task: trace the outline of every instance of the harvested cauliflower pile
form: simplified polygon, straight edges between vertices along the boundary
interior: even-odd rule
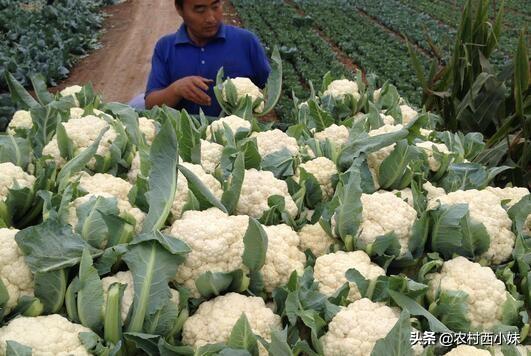
[[[303,168],[306,172],[311,174],[315,177],[321,188],[324,198],[328,199],[332,197],[334,193],[334,188],[332,180],[334,175],[338,174],[337,168],[334,162],[329,159],[325,157],[319,157],[301,164],[298,169]],[[299,171],[296,173],[298,174],[294,177],[297,182],[298,180]]]
[[[361,201],[363,207],[362,216],[362,223],[360,227],[361,232],[359,239],[366,244],[373,243],[377,237],[392,232],[394,232],[397,237],[401,247],[401,255],[407,250],[412,228],[417,216],[416,211],[406,202],[391,192],[379,192],[371,194],[362,194]],[[386,219],[381,219],[383,215]]]
[[[375,303],[365,298],[363,298],[352,303],[346,308],[337,313],[330,323],[328,331],[321,339],[323,346],[324,354],[328,356],[341,356],[345,355],[360,356],[370,355],[377,340],[385,337],[391,330],[398,320],[400,315],[398,311],[390,308],[382,303]]]
[[[341,145],[348,143],[349,134],[349,130],[346,126],[333,124],[321,131],[314,134],[314,138],[319,141],[326,141],[327,139],[336,144]]]
[[[319,223],[314,224],[310,224],[304,225],[302,229],[298,233],[300,240],[299,248],[303,251],[307,250],[305,249],[310,249],[316,257],[322,256],[328,252],[330,245],[334,244],[336,240],[329,236],[324,230]]]
[[[174,222],[169,232],[170,235],[177,237],[187,243],[192,250],[183,264],[179,266],[177,270],[176,281],[189,289],[195,297],[199,297],[199,293],[195,285],[195,280],[202,274],[209,271],[214,272],[231,272],[237,269],[246,270],[242,258],[244,247],[243,241],[249,222],[249,217],[240,215],[230,216],[215,208],[211,208],[204,211],[188,211],[184,213],[181,219]],[[296,233],[286,225],[279,225],[275,226],[263,226],[268,238],[268,248],[265,264],[262,269],[266,291],[270,292],[275,288],[287,282],[291,273],[295,270],[301,272],[305,261],[305,255],[298,250],[299,239]],[[204,223],[209,220],[209,224]]]
[[[436,298],[439,291],[462,291],[467,293],[467,317],[471,323],[471,327],[483,330],[489,330],[497,324],[501,323],[503,310],[503,305],[507,299],[505,286],[503,282],[497,279],[491,268],[487,267],[483,267],[478,263],[472,262],[462,256],[458,256],[451,260],[444,262],[440,273],[436,273],[428,275],[429,280],[429,287],[428,296],[433,299]]]
[[[17,305],[18,299],[22,296],[34,296],[34,287],[33,276],[30,269],[25,262],[24,257],[15,240],[15,236],[18,230],[12,229],[0,228],[0,279],[6,288],[8,293],[8,299],[6,307],[8,311]]]
[[[5,355],[6,351],[6,342],[10,340],[31,348],[33,355],[46,356],[66,356],[70,355],[81,356],[90,356],[81,342],[78,335],[83,332],[92,332],[91,330],[79,324],[75,324],[58,314],[34,317],[19,317],[13,320],[6,326],[0,328],[0,355]]]
[[[108,292],[109,287],[114,283],[119,283],[127,285],[124,291],[121,303],[121,319],[123,323],[126,320],[129,310],[133,304],[134,298],[134,283],[132,273],[129,271],[123,271],[115,274],[115,275],[106,277],[101,279],[104,293],[104,306],[107,302]],[[170,288],[171,296],[170,300],[178,306],[179,304],[179,292]]]
[[[255,132],[250,136],[256,138],[259,153],[262,158],[270,154],[283,150],[284,148],[288,150],[292,156],[296,155],[298,153],[299,149],[296,139],[287,135],[287,134],[278,129],[273,129],[275,130],[271,130],[260,132]]]
[[[432,191],[431,198],[428,194],[428,209],[436,209],[439,203],[448,205],[463,204],[468,204],[471,221],[477,223],[483,223],[490,237],[490,244],[489,248],[482,256],[489,262],[495,264],[500,264],[510,258],[514,246],[515,236],[511,230],[512,222],[507,213],[500,204],[500,198],[495,194],[488,190],[483,190],[479,191],[474,189],[465,191],[459,190],[445,195],[435,196],[444,193],[427,183],[422,186],[428,191]]]
[[[451,153],[447,146],[444,144],[435,143],[430,141],[422,142],[414,144],[418,147],[423,149],[427,155],[429,164],[430,170],[435,172],[440,169],[440,162],[435,158],[434,153],[435,150],[432,148],[435,147],[441,153],[446,155]]]
[[[317,258],[314,269],[314,274],[315,280],[319,282],[319,288],[320,292],[328,296],[332,296],[347,280],[345,274],[349,269],[354,268],[364,276],[367,280],[374,280],[381,276],[385,275],[385,271],[379,266],[371,262],[370,257],[363,251],[346,252],[342,251],[327,254]],[[349,282],[349,288],[348,301],[355,301],[362,298],[357,287],[356,283]]]
[[[32,188],[35,182],[36,178],[32,175],[26,173],[22,168],[17,166],[10,162],[0,163],[0,172],[2,172],[0,175],[0,201],[5,201],[10,189]]]
[[[370,171],[373,177],[374,184],[376,189],[380,188],[379,181],[379,170],[380,166],[385,159],[394,151],[395,143],[379,150],[375,152],[369,153],[367,159],[367,163]],[[384,125],[377,129],[369,131],[368,135],[372,137],[401,130],[404,126],[400,125]]]
[[[246,96],[249,96],[253,102],[259,98],[264,99],[263,93],[261,92],[260,88],[255,85],[249,78],[243,77],[238,77],[236,78],[229,78],[236,89],[238,101]],[[263,111],[264,107],[264,101],[262,101],[258,107],[254,111],[259,113]],[[225,101],[227,101],[227,96],[225,86],[226,80],[223,84],[222,94]]]
[[[188,345],[198,348],[206,344],[227,342],[233,327],[241,316],[244,313],[254,334],[258,335],[269,341],[271,340],[271,330],[278,330],[282,329],[280,316],[274,314],[272,310],[266,307],[263,299],[258,297],[250,297],[234,293],[228,293],[201,304],[195,314],[187,319],[183,327],[183,342]],[[267,355],[266,351],[259,342],[260,355]]]
[[[346,95],[350,94],[357,100],[359,100],[360,96],[357,83],[346,79],[339,80],[335,80],[330,83],[327,88],[323,95],[324,96],[330,95],[336,99],[343,99]]]
[[[287,183],[274,177],[273,173],[269,171],[259,171],[255,169],[245,170],[245,174],[240,195],[236,209],[238,215],[248,215],[257,219],[261,217],[263,213],[269,209],[268,202],[269,196],[278,195],[285,197],[285,207],[287,212],[293,217],[297,216],[298,210],[296,205],[289,193]]]
[[[209,141],[213,139],[213,133],[219,131],[224,132],[224,124],[228,125],[234,135],[240,130],[244,130],[249,131],[251,130],[251,122],[248,121],[235,115],[231,115],[219,119],[214,121],[207,127],[206,132],[206,137]]]
[[[128,182],[122,179],[109,174],[97,173],[92,176],[85,172],[80,173],[79,188],[89,194],[106,193],[114,196],[122,200],[128,201],[128,195],[130,190],[132,189],[132,185]]]
[[[475,347],[467,345],[460,345],[453,349],[449,352],[444,355],[449,356],[491,356],[490,352],[486,350],[479,349]]]
[[[68,136],[72,141],[74,149],[74,156],[78,154],[91,145],[99,135],[101,130],[110,126],[108,122],[96,116],[90,115],[77,119],[73,119],[62,123]],[[103,136],[99,144],[96,155],[103,157],[107,154],[110,154],[110,148],[113,142],[117,138],[117,134],[114,128],[110,127]],[[56,134],[53,138],[44,148],[43,155],[51,155],[59,167],[63,167],[66,162],[61,155],[58,144]],[[96,162],[94,156],[88,164],[89,168],[94,166]]]
[[[223,150],[224,147],[221,145],[201,139],[201,165],[206,173],[211,174],[215,172],[216,168],[220,163]]]
[[[33,126],[32,118],[29,111],[21,110],[17,110],[14,114],[8,126],[7,131],[9,134],[14,135],[16,132],[16,130],[30,130]]]

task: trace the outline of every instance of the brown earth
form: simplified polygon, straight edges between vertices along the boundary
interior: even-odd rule
[[[105,31],[101,39],[102,47],[79,61],[74,67],[69,77],[53,90],[60,90],[69,85],[92,83],[96,91],[102,94],[106,102],[111,101],[127,102],[137,94],[144,91],[151,65],[150,61],[156,41],[164,35],[175,31],[183,21],[175,9],[173,1],[165,0],[128,0],[124,3],[106,7],[104,12],[108,15],[104,24]]]

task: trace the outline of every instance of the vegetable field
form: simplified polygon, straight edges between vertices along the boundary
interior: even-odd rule
[[[512,16],[526,20],[529,8],[507,0],[508,21],[482,0],[444,2],[307,0],[269,1],[231,0],[240,20],[259,35],[270,53],[271,72],[265,88],[259,88],[248,78],[228,78],[220,67],[212,90],[223,111],[218,118],[192,114],[165,106],[138,111],[123,103],[107,102],[86,82],[53,93],[48,87],[55,76],[29,63],[30,81],[21,67],[4,68],[3,78],[13,112],[5,132],[0,133],[0,356],[30,355],[325,356],[465,356],[522,356],[531,354],[531,164],[531,115],[529,55],[525,30],[512,28],[517,37],[499,44],[503,20],[508,27]],[[266,121],[275,110],[282,122]]]

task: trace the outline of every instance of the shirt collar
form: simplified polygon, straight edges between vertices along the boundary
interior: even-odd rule
[[[175,44],[193,44],[190,38],[189,37],[187,30],[186,25],[183,23],[175,34]],[[221,23],[217,33],[214,38],[217,39],[226,39],[226,26],[222,23]]]

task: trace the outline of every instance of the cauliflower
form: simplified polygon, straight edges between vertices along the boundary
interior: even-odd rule
[[[109,123],[103,119],[96,116],[89,115],[78,119],[72,119],[63,123],[66,133],[73,143],[74,149],[74,155],[76,155],[91,145],[98,136],[103,128],[109,127]],[[102,157],[110,153],[110,149],[113,142],[117,137],[117,134],[111,126],[103,136],[98,147],[96,154]],[[60,168],[66,163],[64,158],[61,156],[56,135],[44,148],[43,155],[51,155]],[[94,166],[96,162],[94,156],[88,164],[89,168]]]
[[[79,188],[82,190],[90,194],[101,193],[107,193],[114,196],[119,199],[126,201],[128,201],[128,196],[129,192],[132,188],[132,185],[128,182],[122,179],[109,174],[96,173],[92,176],[85,172],[80,172]]]
[[[467,307],[467,318],[470,320],[472,328],[483,330],[489,330],[497,324],[501,323],[503,310],[503,305],[507,299],[505,287],[504,283],[497,279],[491,268],[487,267],[483,267],[478,263],[472,262],[461,256],[458,256],[451,260],[444,262],[440,273],[428,274],[429,284],[428,296],[434,300],[437,296],[439,291],[462,291],[467,293],[468,297],[466,301]]]
[[[125,322],[129,311],[133,303],[134,299],[134,286],[133,275],[129,270],[124,272],[119,272],[115,275],[106,277],[101,279],[104,293],[104,305],[106,305],[108,294],[108,290],[110,286],[114,283],[119,283],[127,285],[124,291],[121,304],[121,316],[122,322]],[[179,304],[179,295],[178,291],[170,288],[171,296],[170,300],[178,306]]]
[[[81,92],[82,88],[82,87],[78,85],[75,85],[67,87],[60,91],[60,95],[63,97],[67,97],[70,96],[74,98],[75,102],[75,106],[79,106],[79,102],[76,96],[77,93]]]
[[[465,191],[459,190],[448,194],[433,198],[428,195],[428,210],[436,209],[439,204],[453,205],[458,204],[468,204],[471,221],[477,223],[483,223],[490,237],[490,244],[489,249],[481,256],[489,262],[496,264],[500,264],[510,258],[513,248],[515,240],[515,235],[511,232],[512,222],[507,213],[501,205],[499,197],[493,193],[487,190],[478,191],[474,189]],[[425,183],[425,190],[428,187]]]
[[[405,105],[400,105],[400,109],[402,117],[402,124],[405,125],[412,121],[418,114],[414,109],[409,106],[404,104]]]
[[[290,152],[292,156],[296,155],[299,149],[296,139],[287,135],[287,134],[278,129],[271,130],[257,133],[257,131],[250,136],[256,138],[259,153],[262,158],[268,155],[282,150],[285,148]]]
[[[343,145],[347,143],[349,138],[349,130],[346,126],[333,124],[322,131],[318,132],[314,134],[314,138],[319,141],[324,141],[328,140],[339,145]]]
[[[297,271],[298,275],[302,275],[304,268],[304,264],[306,259],[304,253],[298,249],[299,241],[299,237],[296,232],[291,229],[288,225],[282,224],[274,226],[263,226],[268,238],[268,248],[265,263],[262,269],[265,287],[265,290],[270,293],[276,288],[287,283],[292,272]]]
[[[0,280],[7,289],[8,295],[8,300],[6,306],[8,311],[17,305],[18,299],[22,296],[34,296],[34,287],[33,276],[29,268],[25,262],[24,257],[15,240],[15,236],[18,231],[4,228],[0,228]]]
[[[371,262],[370,257],[363,251],[346,252],[339,251],[334,253],[326,254],[317,258],[314,269],[315,280],[319,283],[319,291],[327,296],[331,296],[347,281],[345,274],[349,269],[354,268],[364,276],[367,280],[374,280],[381,276],[385,276],[385,271],[379,266]],[[357,287],[356,283],[349,282],[349,288],[348,301],[355,301],[362,298]]]
[[[384,113],[380,113],[380,117],[382,118],[384,125],[395,125],[395,120],[393,116],[389,115],[385,115]]]
[[[128,180],[131,184],[135,184],[137,177],[141,172],[140,169],[141,165],[141,161],[139,152],[136,152],[136,153],[131,163],[131,166],[127,175]]]
[[[347,94],[351,94],[356,100],[360,100],[360,96],[357,83],[346,79],[342,79],[340,80],[335,80],[330,83],[327,88],[323,95],[324,96],[330,95],[335,99],[339,100],[344,98]]]
[[[235,78],[230,79],[232,83],[236,87],[237,97],[238,101],[248,95],[254,103],[257,98],[264,99],[263,93],[261,91],[249,78],[243,77],[239,77]],[[222,94],[225,101],[227,101],[227,96],[225,86],[227,82],[226,80],[223,84]],[[254,111],[259,113],[263,111],[264,107],[264,101],[262,101],[258,107]]]
[[[486,350],[479,349],[475,347],[463,344],[458,346],[454,348],[449,352],[444,355],[448,356],[491,356],[490,352]]]
[[[382,88],[380,88],[378,89],[373,92],[373,102],[375,103],[379,101],[381,97],[381,94]]]
[[[151,145],[157,133],[157,128],[156,123],[154,120],[146,118],[147,117],[141,117],[138,119],[140,132],[144,135],[144,136],[148,145]]]
[[[177,237],[189,245],[191,250],[183,264],[179,265],[175,280],[189,289],[194,297],[199,297],[200,295],[195,285],[195,280],[202,274],[209,271],[214,272],[230,272],[243,267],[242,255],[244,250],[243,238],[248,227],[248,216],[230,216],[215,208],[211,208],[204,211],[186,211],[180,220],[176,220],[170,228],[170,235]]]
[[[435,172],[439,170],[440,166],[440,162],[435,158],[433,146],[435,146],[438,151],[443,154],[447,155],[451,153],[447,146],[444,144],[440,144],[429,141],[424,142],[419,142],[415,144],[418,147],[423,149],[427,155],[429,164],[430,170]]]
[[[16,130],[30,130],[33,126],[32,118],[29,111],[21,110],[16,111],[8,125],[7,132],[12,135],[16,134]]]
[[[253,332],[258,335],[269,341],[271,340],[271,330],[281,330],[281,318],[266,306],[262,298],[241,295],[236,293],[231,293],[214,298],[201,304],[195,314],[187,319],[183,327],[183,343],[198,348],[207,344],[228,342],[232,329],[240,317],[244,313]],[[267,355],[267,352],[258,341],[260,351],[260,355]]]
[[[237,214],[248,215],[258,219],[263,213],[269,209],[268,202],[269,196],[278,195],[285,197],[285,207],[287,212],[293,217],[297,216],[298,210],[296,205],[288,191],[288,187],[286,182],[275,178],[272,172],[268,171],[259,171],[255,169],[245,170],[244,182],[243,182],[239,200],[236,208]]]
[[[212,140],[213,136],[213,132],[219,131],[224,132],[224,124],[228,125],[235,136],[238,130],[246,130],[251,131],[251,123],[248,121],[235,115],[229,115],[231,116],[224,117],[214,121],[207,128],[206,132],[206,136],[207,140]]]
[[[413,193],[411,189],[412,188],[405,188],[401,190],[393,190],[390,192],[396,195],[396,196],[400,198],[413,208],[414,208],[414,200]],[[379,190],[379,191],[374,192],[379,194],[383,193],[387,193],[387,191],[383,190]]]
[[[0,201],[5,201],[9,192],[9,189],[32,188],[35,182],[36,178],[33,176],[23,171],[23,169],[17,166],[10,162],[6,162],[4,163],[0,163],[0,172],[3,172],[0,175]]]
[[[510,200],[506,205],[510,208],[517,203],[523,198],[530,193],[528,189],[524,187],[508,187],[504,188],[492,187],[486,187],[485,190],[490,192],[496,195],[501,200]]]
[[[380,192],[371,194],[362,194],[361,201],[363,208],[359,239],[366,244],[370,244],[374,242],[378,236],[382,236],[393,231],[397,237],[401,247],[401,256],[407,250],[412,228],[417,216],[416,211],[404,201],[391,192]]]
[[[52,315],[33,317],[19,317],[13,320],[6,326],[0,328],[0,355],[6,355],[6,341],[14,341],[31,348],[33,355],[44,356],[65,356],[69,355],[84,356],[90,356],[81,342],[78,335],[83,332],[93,332],[89,329],[79,324],[74,324],[62,316],[57,314]]]
[[[322,256],[328,252],[330,245],[334,244],[336,241],[325,232],[319,223],[311,225],[311,224],[304,225],[302,229],[298,233],[300,240],[299,246],[302,251],[304,251],[309,248],[316,257]]]
[[[201,139],[201,165],[205,171],[207,173],[211,174],[215,172],[216,168],[220,163],[223,150],[224,147],[221,145]]]
[[[303,168],[306,172],[311,174],[315,177],[321,188],[324,198],[327,199],[331,198],[334,194],[334,189],[332,179],[335,174],[336,176],[338,172],[335,163],[329,159],[325,157],[318,157],[300,165],[299,168]],[[299,177],[299,173],[298,171],[294,179],[298,182]]]
[[[335,315],[328,327],[328,331],[321,339],[323,346],[324,354],[328,356],[341,356],[345,355],[360,356],[370,355],[377,341],[387,335],[399,319],[399,312],[381,303],[375,303],[365,298],[363,298],[352,303]]]
[[[73,107],[74,108],[70,108],[70,119],[78,119],[82,118],[84,114],[84,110],[83,108]]]
[[[395,144],[393,144],[379,150],[375,152],[369,153],[367,159],[367,163],[370,171],[373,177],[374,184],[376,189],[380,188],[379,181],[379,168],[382,163],[394,150]],[[396,125],[389,125],[387,124],[377,129],[372,130],[368,133],[371,137],[393,132],[398,131],[404,127],[400,124]]]

